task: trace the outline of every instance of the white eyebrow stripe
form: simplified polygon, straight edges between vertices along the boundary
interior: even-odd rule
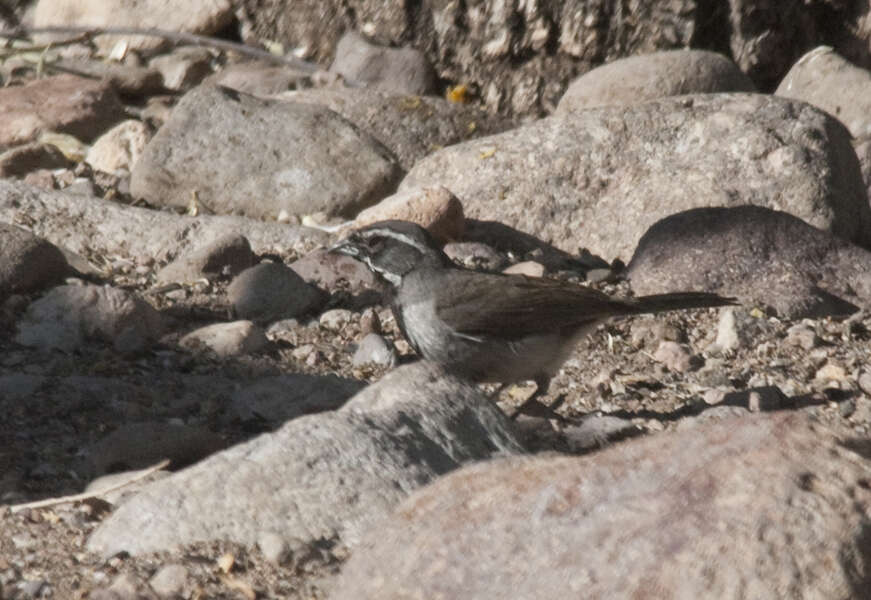
[[[364,237],[370,237],[374,235],[393,238],[407,245],[414,247],[419,251],[424,252],[428,249],[413,238],[404,234],[391,229],[380,229],[371,229],[365,232]]]

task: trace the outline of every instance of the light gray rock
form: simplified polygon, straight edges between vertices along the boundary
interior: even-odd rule
[[[563,112],[605,105],[621,105],[634,104],[661,97],[700,93],[755,91],[755,87],[749,78],[728,58],[718,53],[701,50],[670,50],[637,55],[619,59],[591,70],[577,78],[568,88],[558,104],[557,112]]]
[[[654,596],[668,598],[774,598],[789,595],[805,598],[857,597],[868,587],[864,559],[867,555],[870,492],[864,483],[871,475],[869,461],[841,446],[835,436],[803,415],[781,414],[732,419],[622,443],[583,457],[546,456],[489,461],[459,470],[416,492],[365,537],[342,570],[331,600],[385,598],[626,598]]]
[[[351,311],[347,309],[330,309],[321,314],[319,321],[320,326],[331,331],[338,332],[349,323],[353,315]]]
[[[113,173],[118,169],[132,170],[142,153],[150,136],[147,126],[140,121],[131,119],[120,123],[99,137],[89,149],[85,161],[95,169],[108,173]]]
[[[261,322],[266,322],[296,317],[314,310],[321,305],[325,299],[323,293],[315,287],[307,283],[292,269],[281,263],[264,262],[248,269],[239,274],[227,288],[227,294],[237,316],[243,319],[249,319]]]
[[[476,105],[450,102],[442,98],[429,96],[423,97],[391,94],[384,91],[368,88],[322,88],[295,91],[282,94],[278,98],[291,101],[318,104],[333,110],[378,140],[395,156],[403,170],[408,171],[419,160],[430,154],[436,149],[483,136],[504,131],[512,126],[511,120],[487,112]]]
[[[797,346],[808,352],[819,345],[821,341],[812,326],[806,323],[798,323],[793,325],[787,330],[787,334],[784,340],[784,344],[791,346]]]
[[[499,253],[490,246],[486,244],[478,242],[452,242],[445,245],[443,250],[451,260],[457,261],[467,268],[472,269],[480,269],[493,272],[500,271],[504,268],[507,262],[507,257]]]
[[[0,149],[34,140],[41,132],[50,131],[70,134],[87,143],[123,118],[123,108],[110,83],[68,75],[59,75],[35,80],[23,86],[12,86],[0,88],[0,114],[4,115],[0,123]]]
[[[861,306],[871,306],[871,252],[817,229],[786,213],[753,206],[744,207],[695,209],[676,214],[658,222],[644,234],[628,267],[628,275],[634,291],[641,295],[684,290],[707,290],[738,297],[744,305],[768,308],[787,318],[851,313]]]
[[[809,105],[769,96],[750,94],[720,94],[668,98],[632,106],[596,108],[547,118],[501,134],[466,142],[436,152],[417,163],[401,184],[400,191],[413,186],[445,185],[461,200],[467,217],[493,219],[537,236],[572,254],[581,246],[607,259],[628,258],[644,231],[661,217],[698,206],[731,206],[752,204],[781,209],[844,238],[864,243],[869,240],[871,217],[858,164],[846,130],[836,120]]]
[[[124,353],[141,351],[158,339],[164,329],[161,314],[136,295],[127,291],[114,288],[91,285],[61,285],[50,290],[47,294],[31,303],[18,325],[18,333],[14,339],[22,345],[45,349],[58,349],[70,352],[81,346],[88,340],[97,339],[113,345],[117,351]]]
[[[376,333],[368,333],[360,342],[352,357],[352,365],[359,366],[366,364],[375,364],[389,367],[395,365],[397,361],[396,353],[392,345],[387,342],[382,336]]]
[[[209,49],[193,46],[178,48],[169,53],[157,56],[149,62],[149,67],[153,68],[160,72],[166,88],[176,91],[186,91],[199,84],[208,76],[212,74],[211,64],[214,58]]]
[[[33,15],[34,27],[57,26],[104,26],[152,28],[209,35],[221,30],[233,20],[233,3],[229,0],[192,0],[180,4],[163,0],[38,0]],[[107,53],[121,40],[126,41],[130,48],[141,50],[154,50],[168,44],[166,40],[156,36],[112,35],[95,37],[95,42],[103,53]]]
[[[170,118],[152,139],[132,172],[131,194],[157,205],[186,207],[195,191],[200,201],[218,214],[242,214],[258,218],[276,218],[282,211],[292,215],[308,215],[319,212],[348,216],[392,192],[400,175],[399,167],[384,147],[373,138],[328,109],[310,104],[265,100],[223,88],[205,85],[193,89],[176,106]]]
[[[803,55],[790,70],[783,79],[774,94],[779,96],[808,102],[827,112],[842,122],[856,139],[871,136],[871,76],[871,72],[852,64],[828,46],[820,46]]]
[[[437,372],[432,365],[420,363],[395,370],[357,395],[342,410],[295,419],[277,431],[236,446],[154,484],[121,506],[100,525],[88,541],[88,548],[106,557],[122,550],[138,555],[197,541],[220,539],[254,545],[263,531],[270,531],[288,540],[311,541],[326,538],[351,546],[411,491],[468,462],[520,451],[509,421],[474,387]]]
[[[280,253],[289,250],[304,252],[329,242],[330,235],[311,228],[275,223],[266,223],[242,217],[205,215],[193,217],[129,206],[97,198],[39,189],[23,183],[0,179],[0,222],[30,222],[34,233],[82,255],[97,253],[115,256],[150,257],[159,262],[169,260],[189,250],[193,243],[198,247],[207,246],[229,235],[245,235],[256,253]]]
[[[186,567],[181,564],[168,564],[161,567],[149,580],[149,584],[154,591],[162,598],[173,598],[181,596],[188,579],[188,571]]]
[[[191,282],[203,278],[211,280],[224,276],[234,276],[248,268],[257,264],[257,257],[253,252],[247,238],[239,234],[231,233],[183,254],[160,270],[156,276],[156,280],[161,283],[174,282]]]
[[[276,565],[280,565],[286,561],[291,555],[291,547],[287,540],[275,533],[271,532],[264,532],[258,537],[257,544],[266,559]]]
[[[209,78],[209,82],[229,88],[247,94],[266,97],[294,89],[309,79],[310,73],[287,66],[256,62],[247,62],[228,65]]]
[[[503,270],[503,273],[511,275],[521,275],[529,277],[542,277],[546,271],[544,265],[534,261],[524,261],[522,262],[516,263]]]
[[[423,53],[413,48],[392,48],[380,46],[370,43],[355,31],[347,31],[336,45],[335,57],[330,69],[352,83],[375,87],[394,93],[414,95],[428,95],[435,92],[436,74]]]
[[[269,343],[264,330],[251,321],[243,320],[227,323],[218,323],[202,327],[190,332],[180,339],[179,346],[191,350],[208,349],[220,357],[224,358],[252,354],[264,348]]]
[[[232,394],[231,401],[231,411],[240,419],[244,421],[262,419],[274,424],[279,424],[304,415],[338,409],[352,396],[365,387],[363,382],[331,375],[322,376],[303,374],[288,374],[274,377],[268,377],[249,382]]]
[[[14,225],[0,223],[0,301],[11,293],[26,292],[42,289],[60,282],[70,272],[70,268],[63,254],[57,247],[46,240]]]

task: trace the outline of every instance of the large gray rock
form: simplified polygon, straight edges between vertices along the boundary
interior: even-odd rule
[[[753,83],[730,59],[718,53],[700,50],[676,50],[657,52],[620,59],[594,69],[577,78],[568,88],[559,103],[558,112],[570,111],[604,105],[618,105],[635,104],[660,97],[699,93],[755,91]]]
[[[783,79],[775,92],[778,96],[804,101],[814,105],[839,119],[855,138],[863,138],[871,135],[871,72],[852,64],[827,46],[820,46],[801,57]]]
[[[227,294],[236,315],[241,318],[264,322],[297,317],[321,307],[325,300],[325,295],[317,288],[309,284],[292,269],[281,263],[264,262],[242,271],[227,288]]]
[[[435,90],[436,80],[435,72],[423,53],[413,48],[393,48],[380,46],[370,43],[357,33],[349,30],[337,43],[335,57],[330,69],[350,82],[384,89],[388,91],[401,94],[422,95],[432,94]]]
[[[271,532],[287,540],[310,542],[327,537],[352,546],[411,491],[464,464],[501,454],[521,451],[507,419],[476,388],[439,373],[431,365],[420,363],[395,370],[379,382],[366,388],[339,411],[298,418],[276,431],[222,452],[154,484],[116,510],[92,535],[87,547],[105,556],[124,550],[134,554],[151,552],[197,541],[223,539],[253,545],[263,532]]]
[[[858,163],[846,129],[832,117],[806,104],[763,95],[747,94],[720,94],[668,98],[638,105],[596,108],[548,118],[514,130],[445,148],[420,161],[402,182],[400,192],[412,186],[444,185],[461,200],[467,217],[494,219],[538,236],[571,253],[583,246],[606,258],[628,259],[639,238],[656,220],[685,209],[705,206],[754,204],[784,210],[844,238],[862,243],[871,241],[871,218]]]
[[[189,0],[182,3],[165,0],[38,0],[33,15],[34,27],[63,26],[160,28],[165,30],[204,34],[213,34],[226,26],[233,20],[233,3],[229,0]],[[105,52],[109,50],[120,40],[125,40],[132,49],[152,50],[168,44],[164,38],[153,36],[113,35],[95,37],[95,43]]]
[[[20,182],[0,180],[0,223],[29,222],[34,233],[84,256],[94,252],[106,255],[150,257],[158,261],[170,260],[193,247],[208,246],[229,235],[245,235],[255,253],[282,253],[292,248],[300,253],[328,243],[331,236],[314,229],[284,224],[262,222],[242,217],[205,215],[193,217],[129,206],[88,196],[39,189]]]
[[[230,213],[260,218],[277,218],[280,213],[305,215],[322,212],[332,215],[350,215],[392,192],[400,175],[399,167],[383,146],[370,136],[330,110],[311,104],[265,100],[219,87],[204,85],[194,89],[179,102],[169,119],[152,139],[131,174],[131,194],[158,205],[186,207],[195,192],[200,202],[219,214]]]
[[[191,282],[201,278],[214,279],[224,276],[234,276],[257,263],[258,259],[251,249],[249,241],[243,236],[236,233],[230,233],[207,244],[184,253],[158,272],[156,278],[158,282]]]
[[[782,317],[795,318],[849,313],[860,307],[871,308],[871,252],[813,227],[789,214],[760,207],[744,206],[729,208],[700,208],[672,215],[654,224],[641,239],[628,268],[633,290],[639,294],[652,294],[683,290],[708,290],[739,297],[744,304],[772,308]]]
[[[624,443],[585,457],[542,457],[491,461],[457,471],[416,492],[367,535],[344,568],[332,599],[509,598],[525,599],[584,598],[850,598],[867,597],[871,490],[871,462],[839,445],[832,435],[803,415],[781,414],[773,416],[725,420]]]
[[[241,420],[263,420],[276,425],[303,415],[338,409],[352,396],[366,386],[363,382],[331,375],[321,376],[296,373],[270,377],[264,377],[248,383],[234,392],[231,398],[232,413]]]
[[[251,321],[242,320],[226,323],[216,323],[198,328],[188,333],[179,340],[179,346],[195,352],[207,349],[222,358],[232,357],[255,353],[262,349],[269,343],[263,330]]]
[[[46,349],[53,348],[71,352],[89,340],[99,340],[112,344],[119,352],[134,352],[144,349],[159,338],[163,330],[163,322],[160,314],[146,302],[134,294],[120,289],[91,285],[62,285],[54,288],[30,305],[19,323],[15,341],[23,345]]]
[[[322,88],[290,92],[277,96],[281,99],[323,105],[344,117],[378,140],[395,155],[402,168],[407,171],[419,160],[432,153],[435,149],[506,130],[512,125],[510,120],[489,114],[477,106],[450,102],[442,98],[409,96],[368,88]]]
[[[25,292],[40,289],[59,282],[70,270],[62,252],[50,242],[14,225],[0,223],[0,300],[10,293]]]

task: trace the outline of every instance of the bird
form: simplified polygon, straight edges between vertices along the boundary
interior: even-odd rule
[[[506,385],[523,381],[534,381],[537,390],[513,413],[541,414],[539,398],[547,392],[551,381],[581,338],[610,317],[677,310],[735,305],[735,299],[704,292],[681,292],[635,297],[613,297],[592,288],[560,280],[474,271],[456,265],[427,230],[409,221],[389,220],[371,224],[354,231],[329,250],[346,255],[363,263],[387,284],[386,303],[390,306],[399,329],[410,345],[423,359],[436,363],[446,372],[465,380],[478,383],[491,382]]]

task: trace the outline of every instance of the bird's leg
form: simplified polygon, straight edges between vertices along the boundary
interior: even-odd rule
[[[539,377],[535,379],[536,387],[536,391],[519,406],[509,417],[511,420],[515,420],[520,414],[524,414],[535,417],[555,419],[562,422],[566,419],[554,411],[565,401],[565,396],[561,394],[551,405],[547,405],[541,402],[539,398],[547,393],[550,381],[550,377]]]

